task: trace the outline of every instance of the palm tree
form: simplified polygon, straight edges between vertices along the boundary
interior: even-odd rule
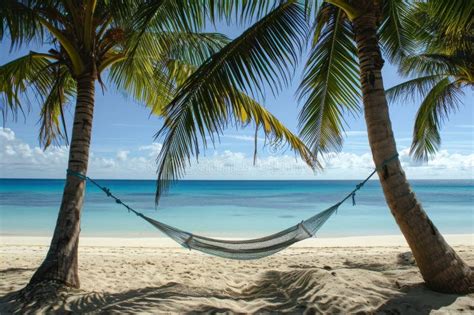
[[[269,7],[263,7],[268,1],[248,1],[240,6],[233,2],[229,2],[229,10],[242,10],[249,13],[245,17],[258,21],[208,60],[185,81],[170,104],[166,107],[167,115],[164,126],[157,135],[163,138],[163,150],[159,153],[157,201],[169,182],[180,177],[187,165],[185,157],[199,154],[198,140],[208,133],[219,134],[226,125],[215,116],[223,110],[213,106],[213,99],[223,99],[234,107],[245,101],[239,94],[229,91],[245,91],[254,95],[262,95],[266,81],[277,90],[285,86],[300,55],[301,43],[308,39],[311,48],[298,94],[304,103],[300,113],[301,135],[315,155],[340,149],[343,143],[344,113],[357,113],[359,109],[358,101],[361,96],[374,164],[379,166],[378,175],[388,205],[412,251],[425,282],[432,289],[443,292],[465,292],[473,288],[473,272],[446,242],[426,214],[406,178],[398,158],[392,159],[398,153],[391,125],[381,72],[384,62],[381,51],[391,60],[397,61],[414,49],[407,19],[408,2],[401,0],[328,0],[320,5],[318,1],[296,1],[286,0]],[[239,113],[235,109],[233,113],[237,118]],[[390,163],[383,163],[391,158]]]
[[[62,139],[68,140],[63,115],[63,108],[75,100],[75,109],[69,154],[68,169],[76,173],[87,174],[90,144],[92,133],[95,88],[97,84],[105,88],[104,75],[108,85],[126,93],[136,100],[150,107],[154,114],[167,115],[162,109],[172,98],[184,80],[201,64],[228,42],[226,37],[219,34],[198,32],[205,24],[198,14],[190,14],[192,7],[178,1],[160,1],[151,5],[153,16],[147,16],[143,14],[149,6],[148,1],[96,0],[71,1],[67,0],[4,0],[0,9],[0,40],[8,37],[13,48],[22,47],[33,41],[51,46],[47,52],[31,52],[0,67],[0,89],[3,114],[11,113],[16,114],[31,103],[37,101],[41,107],[41,123],[40,134],[41,144],[45,147]],[[30,281],[29,289],[45,281],[52,282],[62,286],[79,287],[78,262],[78,245],[81,213],[85,190],[85,182],[76,176],[68,175],[54,233],[47,256]],[[288,141],[293,148],[309,161],[312,155],[304,144],[258,103],[241,92],[243,104],[232,108],[240,112],[239,123],[245,124],[252,120],[264,124],[266,134],[282,141]],[[230,105],[217,98],[216,103],[221,111],[215,116],[225,122]]]
[[[422,99],[415,120],[411,150],[412,155],[417,159],[426,160],[432,155],[436,153],[441,143],[440,130],[442,122],[447,119],[449,115],[457,110],[461,104],[460,99],[464,89],[474,86],[474,58],[473,31],[474,25],[472,18],[474,11],[474,3],[470,1],[455,0],[450,1],[431,0],[427,2],[417,3],[412,10],[411,14],[416,22],[416,38],[424,48],[422,53],[408,56],[401,63],[401,73],[406,76],[416,76],[414,78],[388,89],[387,94],[390,100],[402,99],[416,101],[418,96]]]

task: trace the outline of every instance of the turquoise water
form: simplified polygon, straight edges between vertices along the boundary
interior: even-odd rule
[[[335,203],[353,189],[357,181],[182,181],[175,185],[156,210],[154,204],[155,181],[142,180],[98,180],[100,184],[107,186],[120,198],[147,215],[183,229],[210,236],[243,237],[252,237],[278,231],[311,216]],[[0,179],[0,235],[51,235],[55,224],[63,186],[64,180],[18,179]],[[412,181],[413,187],[429,215],[442,233],[474,233],[474,180],[443,180],[438,181]],[[385,203],[379,183],[371,180],[357,195],[355,207],[349,199],[320,231],[319,236],[323,237],[342,236],[399,234],[398,229]],[[88,184],[82,220],[82,235],[93,236],[160,236],[159,232],[142,220],[114,203],[95,187]]]

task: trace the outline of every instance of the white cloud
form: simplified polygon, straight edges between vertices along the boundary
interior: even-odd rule
[[[130,152],[130,151],[125,150],[121,150],[117,152],[117,160],[122,161],[126,161]]]
[[[13,131],[11,129],[7,128],[2,128],[0,132],[0,140],[3,141],[12,141],[15,139],[15,135]]]
[[[140,151],[148,151],[148,156],[152,156],[156,157],[158,155],[162,148],[162,144],[160,143],[152,143],[151,145],[141,146],[137,149]]]
[[[16,177],[15,173],[22,177],[28,177],[27,174],[31,174],[30,177],[37,177],[41,174],[52,172],[57,176],[58,175],[55,171],[58,165],[62,165],[67,161],[68,151],[67,147],[52,147],[46,151],[41,150],[39,147],[31,147],[27,144],[16,138],[14,133],[11,129],[3,128],[0,131],[0,176],[5,177]],[[29,169],[32,173],[27,173]]]
[[[217,151],[206,156],[201,156],[198,163],[194,159],[191,166],[187,171],[186,179],[361,179],[366,177],[374,167],[370,153],[359,154],[346,152],[328,154],[323,162],[324,168],[323,172],[313,173],[302,160],[291,154],[260,156],[254,168],[252,156],[239,152],[225,151],[221,152]],[[64,146],[58,147],[52,147],[45,151],[37,147],[33,147],[17,138],[11,129],[5,128],[0,130],[0,177],[45,178],[63,178],[67,167],[68,148]],[[162,147],[158,142],[128,150],[120,150],[109,156],[100,155],[96,152],[91,152],[89,172],[90,177],[102,178],[154,179],[156,175],[156,167],[155,160]],[[444,178],[459,179],[463,178],[474,179],[474,154],[465,154],[451,153],[446,150],[440,151],[434,159],[426,163],[415,162],[408,156],[408,149],[402,149],[400,153],[400,159],[409,178],[416,179],[435,179]]]

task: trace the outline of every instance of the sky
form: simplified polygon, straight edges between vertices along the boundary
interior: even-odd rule
[[[315,173],[291,152],[287,150],[275,151],[263,146],[262,134],[259,138],[259,153],[257,163],[253,166],[253,129],[227,129],[215,147],[210,147],[200,158],[198,163],[192,161],[192,166],[187,169],[185,179],[354,179],[365,178],[373,167],[363,113],[356,117],[348,116],[345,143],[342,152],[328,154],[323,161],[324,170]],[[126,97],[121,92],[108,88],[103,93],[98,86],[96,96],[89,176],[96,178],[123,179],[154,179],[156,175],[156,158],[162,144],[152,138],[162,125],[161,119],[151,115],[148,109]],[[410,102],[390,104],[390,113],[402,164],[409,178],[416,179],[474,179],[474,110],[473,105],[474,93],[473,89],[466,89],[462,101],[464,105],[443,124],[441,150],[432,160],[422,163],[414,161],[408,154],[417,103]],[[34,103],[25,117],[20,116],[15,122],[7,118],[0,130],[0,178],[64,178],[67,166],[68,148],[64,145],[51,147],[44,152],[38,145],[39,106]],[[298,133],[297,115],[300,109],[295,93],[302,75],[303,66],[301,64],[295,73],[292,83],[274,98],[269,90],[263,105],[293,132]],[[9,43],[3,42],[0,47],[0,64],[10,61],[31,50],[46,51],[50,48],[38,46],[25,47],[21,50],[10,52]],[[387,63],[382,71],[386,89],[405,80],[398,75],[396,67]],[[219,25],[218,30],[233,39],[242,31],[242,27]],[[70,136],[73,106],[69,106],[65,112]]]

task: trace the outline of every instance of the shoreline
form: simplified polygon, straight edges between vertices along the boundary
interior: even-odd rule
[[[293,245],[291,247],[315,248],[328,247],[409,247],[401,234],[399,235],[344,236],[338,237],[319,238],[317,237],[304,240]],[[159,248],[182,248],[179,244],[168,238],[163,236],[155,237],[93,237],[85,236],[80,238],[80,247],[136,247]],[[52,237],[40,236],[0,235],[0,247],[9,246],[49,246]],[[452,246],[474,246],[474,234],[447,234],[443,235],[448,243]],[[240,238],[222,238],[229,240],[235,240]]]

